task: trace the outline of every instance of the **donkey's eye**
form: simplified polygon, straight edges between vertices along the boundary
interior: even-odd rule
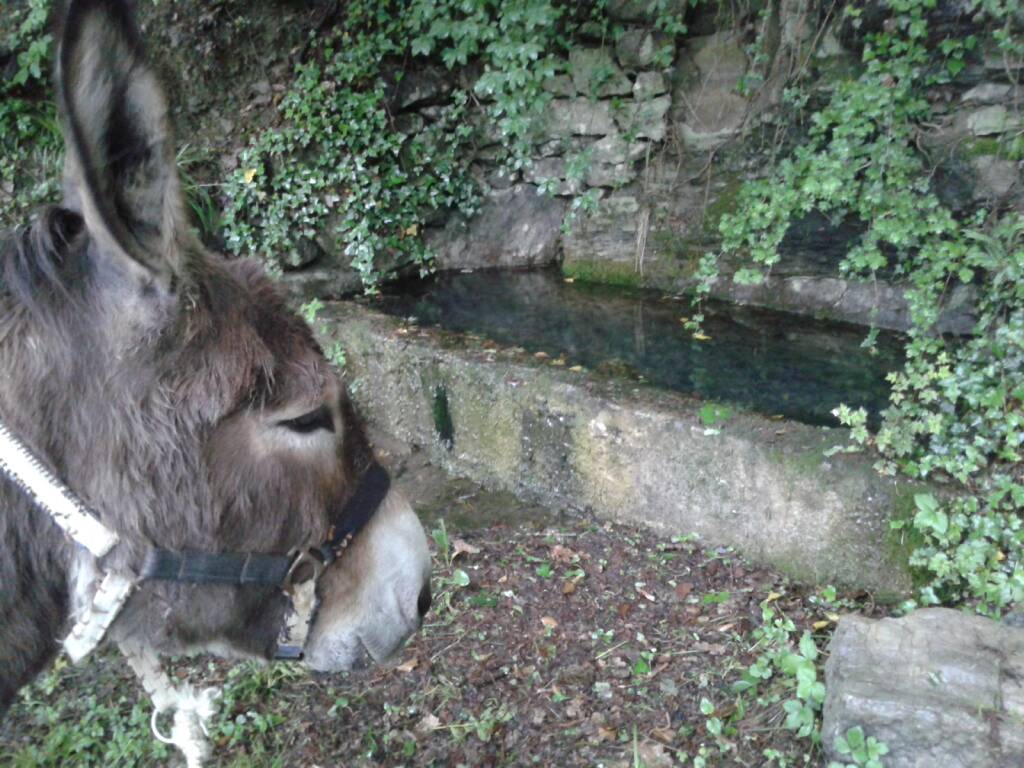
[[[334,432],[334,425],[332,415],[326,405],[293,419],[279,421],[278,425],[299,433],[309,433],[319,429],[323,429]]]

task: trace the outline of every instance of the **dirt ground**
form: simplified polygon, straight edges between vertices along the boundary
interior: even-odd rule
[[[777,573],[747,564],[728,550],[707,549],[687,537],[665,538],[637,528],[534,507],[463,481],[451,481],[416,453],[385,445],[382,453],[423,518],[436,546],[435,604],[422,631],[390,666],[343,674],[310,674],[298,665],[235,665],[204,659],[177,661],[174,672],[191,682],[225,684],[220,716],[212,732],[218,765],[299,766],[688,766],[703,751],[707,765],[796,765],[820,763],[821,757],[784,728],[781,705],[767,696],[737,715],[729,687],[757,655],[750,633],[761,621],[761,602],[767,599],[801,628],[830,623],[829,612],[812,591],[792,585]],[[74,669],[64,663],[27,691],[0,726],[0,756],[13,765],[174,765],[178,761],[148,735],[149,705],[115,652],[107,652]],[[701,700],[714,706],[713,716],[731,723],[722,736],[711,738]],[[764,750],[776,750],[780,757],[770,762]]]

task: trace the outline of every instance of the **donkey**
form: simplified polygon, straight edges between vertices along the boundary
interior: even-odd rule
[[[278,290],[253,260],[230,260],[203,250],[186,219],[164,97],[144,56],[140,35],[125,0],[70,0],[60,33],[56,84],[66,145],[63,200],[14,233],[0,253],[0,420],[120,538],[101,566],[139,574],[148,551],[215,553],[244,552],[286,556],[323,542],[374,462],[364,430],[344,389],[304,323],[287,308]],[[304,660],[313,670],[336,671],[388,659],[419,626],[430,603],[428,546],[423,530],[406,500],[390,489],[342,556],[326,567],[315,582],[318,605],[304,648]],[[0,478],[0,715],[18,691],[52,661],[71,621],[83,582],[98,564],[8,482]],[[159,655],[207,652],[231,658],[272,659],[289,600],[277,586],[141,581],[105,634],[108,642],[131,643]]]

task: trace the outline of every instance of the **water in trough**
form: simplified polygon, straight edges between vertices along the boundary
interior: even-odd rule
[[[443,274],[434,279],[405,286],[378,299],[380,308],[388,313],[452,331],[476,333],[502,344],[563,357],[569,366],[578,364],[595,371],[627,376],[712,401],[735,404],[770,416],[778,415],[811,424],[832,426],[838,423],[831,411],[840,403],[867,409],[874,424],[889,395],[886,373],[901,367],[902,345],[897,335],[880,333],[874,352],[863,347],[866,329],[738,306],[714,305],[707,308],[703,341],[686,330],[681,319],[690,313],[689,301],[646,291],[565,282],[557,272],[482,271]]]

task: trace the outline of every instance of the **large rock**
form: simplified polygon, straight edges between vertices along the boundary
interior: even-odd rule
[[[975,86],[963,94],[962,101],[966,103],[974,102],[972,103],[989,104],[999,102],[1009,97],[1011,93],[1012,88],[1009,84],[1005,84],[989,82],[984,82]]]
[[[682,99],[681,119],[678,124],[679,137],[687,147],[699,151],[705,151],[718,146],[738,133],[744,121],[748,106],[746,100],[734,93],[720,90],[692,92],[689,98]]]
[[[688,48],[694,62],[700,73],[702,81],[707,87],[733,89],[747,70],[748,62],[741,38],[732,32],[720,32],[712,35],[689,39]]]
[[[632,84],[615,62],[606,48],[575,48],[570,52],[569,68],[575,90],[583,96],[601,98],[631,94]]]
[[[689,56],[681,66],[683,77],[678,78],[672,101],[676,104],[673,117],[679,137],[687,147],[699,151],[705,151],[718,146],[736,134],[741,128],[746,115],[748,103],[736,93],[737,84],[747,70],[748,62],[739,38],[729,33],[717,33],[713,35],[692,39],[687,50]]]
[[[557,256],[561,225],[565,214],[566,201],[539,196],[537,187],[529,184],[519,184],[491,195],[477,215],[469,221],[454,215],[442,229],[429,230],[426,235],[427,243],[436,254],[440,269],[538,266],[553,262]]]
[[[554,99],[548,105],[544,130],[545,135],[552,138],[563,138],[575,135],[605,136],[616,131],[610,103],[606,101],[594,101],[584,98],[575,99]]]
[[[576,263],[600,264],[602,273],[632,272],[634,268],[637,234],[641,206],[635,195],[621,194],[601,199],[592,213],[575,219],[565,236],[564,247],[565,268],[570,271]]]
[[[571,97],[576,95],[576,90],[571,77],[566,74],[560,74],[551,77],[544,81],[542,88],[546,91],[560,97]]]
[[[674,54],[671,39],[666,35],[643,28],[633,28],[625,31],[616,42],[615,49],[619,63],[628,71],[635,71],[647,68],[653,64],[663,48],[669,47],[669,53]]]
[[[712,286],[711,293],[713,297],[742,304],[831,319],[905,332],[911,325],[910,309],[903,286],[880,280],[871,283],[848,280],[838,277],[798,276],[780,276],[772,275],[755,285],[737,284],[728,279],[720,279]],[[941,333],[961,335],[969,334],[975,326],[975,293],[969,286],[957,285],[946,295],[935,330]]]
[[[634,98],[639,101],[647,100],[659,95],[666,93],[668,89],[664,76],[659,72],[642,72],[638,74],[632,90]]]
[[[1004,105],[991,105],[978,110],[967,117],[967,128],[974,136],[986,136],[999,134],[1018,128],[1021,123],[1019,117],[1010,114]]]
[[[624,32],[616,42],[616,55],[621,65],[629,70],[636,70],[644,68],[650,65],[654,59],[655,49],[653,34],[649,30],[642,28],[634,28]]]
[[[663,141],[666,134],[666,115],[671,105],[671,98],[666,95],[643,101],[628,102],[615,112],[615,121],[623,132],[636,138],[645,138],[654,141]]]
[[[534,160],[531,165],[524,169],[523,176],[526,181],[539,185],[543,185],[552,193],[556,195],[576,195],[582,191],[582,180],[577,178],[568,179],[568,165],[566,159],[562,157],[542,157]]]
[[[594,143],[590,149],[590,158],[593,163],[604,164],[618,164],[637,160],[644,156],[648,147],[647,142],[627,142],[620,134],[616,133],[607,136]]]
[[[873,620],[858,616],[843,616],[831,641],[826,673],[827,692],[821,740],[832,758],[843,759],[834,749],[835,739],[856,725],[888,746],[886,768],[1007,768],[1024,765],[1024,631],[948,609],[922,609],[900,619]]]
[[[972,159],[971,164],[976,173],[978,182],[976,192],[980,198],[1001,198],[1007,195],[1020,181],[1020,169],[1017,162],[988,155],[982,155]]]
[[[451,90],[451,83],[442,70],[435,67],[425,66],[402,72],[395,87],[394,100],[394,106],[398,109],[406,109],[435,103],[445,98]]]

